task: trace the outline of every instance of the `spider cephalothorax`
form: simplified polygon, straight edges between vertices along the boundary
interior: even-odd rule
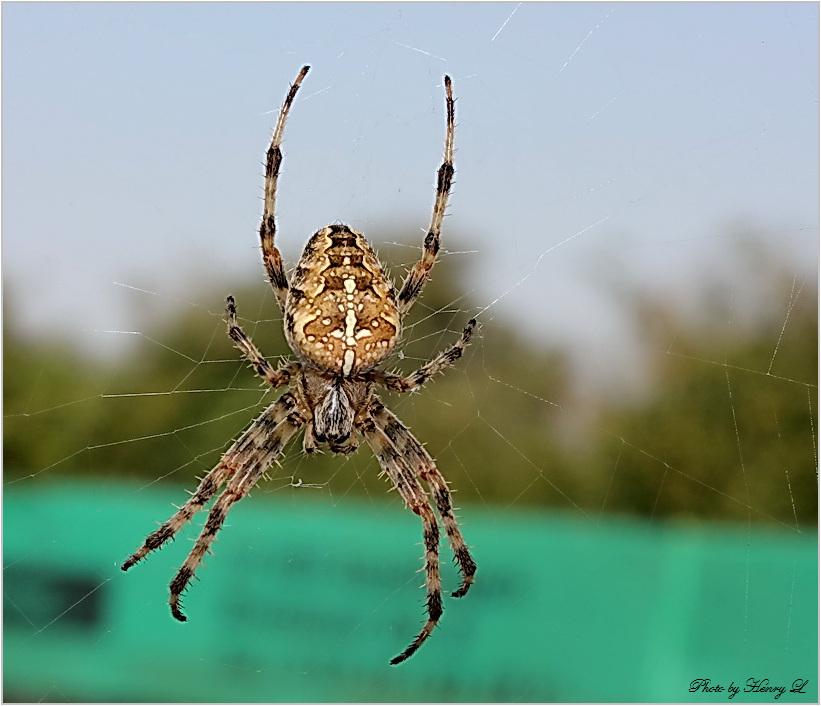
[[[476,320],[469,321],[458,341],[407,378],[378,368],[398,343],[403,318],[421,292],[438,254],[440,233],[453,176],[453,147],[455,108],[450,78],[445,76],[447,122],[444,158],[439,170],[433,214],[421,255],[397,293],[383,270],[371,246],[361,234],[342,224],[323,227],[309,240],[289,282],[276,242],[275,191],[282,159],[281,143],[286,120],[297,91],[308,71],[307,66],[302,69],[283,103],[267,154],[264,205],[260,234],[265,267],[283,314],[286,337],[298,360],[274,369],[240,327],[233,297],[227,299],[228,333],[258,375],[273,388],[289,385],[291,389],[265,410],[224,454],[217,466],[206,475],[191,498],[122,565],[125,571],[170,539],[226,484],[212,507],[199,538],[170,585],[170,607],[175,619],[186,621],[179,601],[234,503],[248,493],[299,429],[304,429],[304,451],[311,452],[323,446],[335,453],[348,454],[356,449],[361,434],[405,502],[423,521],[428,618],[420,633],[392,663],[397,664],[412,655],[430,635],[442,614],[441,584],[439,562],[439,519],[445,531],[462,577],[461,586],[451,595],[463,597],[474,581],[476,567],[455,519],[449,487],[423,446],[373,392],[375,386],[402,393],[415,390],[460,358],[475,329]]]

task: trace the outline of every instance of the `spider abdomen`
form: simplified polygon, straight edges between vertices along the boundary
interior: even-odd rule
[[[285,333],[292,348],[304,358],[320,367],[347,377],[373,367],[387,357],[397,342],[400,329],[400,319],[393,290],[373,250],[361,234],[343,225],[332,225],[319,230],[308,242],[293,274],[285,305]]]

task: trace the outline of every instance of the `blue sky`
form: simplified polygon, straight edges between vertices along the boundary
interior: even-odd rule
[[[364,232],[377,247],[401,230],[405,243],[421,237],[429,217],[443,137],[442,75],[451,74],[457,98],[457,182],[445,226],[444,247],[460,252],[485,317],[518,320],[533,338],[570,343],[591,356],[625,335],[608,300],[607,282],[633,282],[643,288],[677,291],[683,301],[697,297],[708,276],[733,280],[737,307],[756,305],[754,280],[738,263],[737,245],[755,229],[768,250],[783,255],[799,277],[817,270],[818,206],[818,5],[809,3],[331,4],[5,3],[3,22],[3,275],[20,313],[15,316],[30,334],[64,334],[89,349],[118,350],[125,337],[108,332],[144,329],[143,306],[159,296],[177,304],[191,302],[219,317],[226,288],[246,279],[264,286],[256,235],[260,206],[262,156],[283,95],[302,63],[313,65],[288,124],[278,212],[283,253],[292,265],[309,235],[325,224],[340,220]]]

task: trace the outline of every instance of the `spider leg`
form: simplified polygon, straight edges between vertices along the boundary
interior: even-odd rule
[[[144,543],[121,567],[125,572],[152,551],[159,548],[182,528],[227,481],[229,486],[214,505],[199,539],[171,584],[171,613],[179,620],[186,620],[179,607],[179,597],[208,549],[224,519],[224,514],[232,502],[244,496],[275,459],[286,443],[305,421],[296,409],[296,400],[290,393],[286,394],[264,411],[228,450],[217,465],[202,480],[196,492],[175,514],[146,539]],[[232,498],[226,505],[227,498]]]
[[[280,252],[275,246],[276,225],[275,214],[276,190],[282,158],[281,146],[285,124],[291,107],[302,81],[309,71],[310,66],[304,66],[291,87],[280,110],[266,157],[264,199],[263,214],[259,232],[261,241],[264,262],[270,282],[274,290],[279,306],[283,311],[288,288],[288,282]]]
[[[187,621],[181,609],[181,595],[191,580],[222,526],[232,505],[247,495],[259,479],[271,465],[290,439],[305,422],[304,417],[292,404],[287,415],[270,415],[271,407],[254,422],[223,457],[222,462],[233,470],[226,488],[213,505],[198,539],[170,584],[170,608],[173,616],[180,621]],[[291,397],[287,394],[282,397]]]
[[[412,470],[384,432],[375,423],[370,417],[366,417],[358,423],[357,427],[373,450],[381,467],[389,477],[406,503],[422,520],[425,551],[424,566],[426,574],[427,598],[426,603],[427,619],[421,631],[401,654],[391,660],[391,664],[398,664],[414,654],[431,634],[442,614],[441,580],[439,561],[439,529],[436,517],[425,492]]]
[[[295,398],[290,393],[286,393],[264,411],[249,429],[231,446],[218,463],[201,481],[197,489],[183,506],[154,532],[148,536],[143,544],[121,567],[125,572],[152,551],[159,548],[176,534],[213,496],[234,472],[253,456],[254,449],[248,445],[246,439],[252,430],[259,425],[274,428],[291,413],[296,404]]]
[[[423,446],[394,414],[378,401],[374,401],[370,408],[370,414],[379,429],[383,431],[395,449],[430,487],[456,562],[462,577],[461,587],[452,593],[453,597],[463,597],[473,583],[477,567],[464,540],[453,512],[452,498],[447,482]]]
[[[466,326],[457,342],[446,349],[417,371],[406,377],[376,369],[365,374],[368,380],[394,392],[411,392],[422,386],[435,375],[443,371],[460,359],[474,332],[477,324],[476,319],[471,319]]]
[[[275,389],[288,383],[294,374],[298,372],[301,366],[297,363],[292,362],[277,370],[268,362],[250,338],[239,325],[237,319],[237,311],[234,297],[228,296],[226,309],[229,335],[237,347],[248,360],[257,375]]]
[[[424,241],[422,257],[414,266],[408,274],[397,296],[397,305],[400,315],[405,315],[421,292],[434,265],[440,245],[440,233],[454,174],[453,158],[454,154],[455,106],[450,76],[445,76],[447,120],[443,162],[438,170],[436,194],[430,226]]]

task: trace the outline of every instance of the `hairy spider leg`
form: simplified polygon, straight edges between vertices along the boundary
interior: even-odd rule
[[[474,580],[477,568],[459,528],[454,512],[451,494],[447,482],[438,469],[434,461],[421,444],[398,418],[380,402],[376,401],[371,405],[370,416],[402,457],[429,486],[452,550],[456,564],[462,577],[461,587],[450,595],[457,598],[466,595]]]
[[[187,621],[181,609],[181,596],[212,544],[233,504],[247,495],[261,477],[274,462],[287,443],[305,422],[301,414],[293,409],[286,417],[274,425],[274,417],[264,414],[254,422],[226,453],[220,463],[232,468],[233,472],[226,488],[211,508],[204,526],[194,546],[170,584],[170,608],[173,616],[180,621]]]
[[[455,101],[453,97],[451,80],[449,76],[444,76],[446,92],[446,133],[443,162],[438,170],[436,193],[431,221],[423,246],[422,257],[413,267],[408,274],[397,296],[397,304],[400,314],[404,316],[409,310],[421,292],[435,263],[440,246],[440,234],[454,175],[454,164]]]
[[[287,277],[280,252],[275,245],[276,225],[275,207],[276,203],[276,191],[282,158],[281,147],[286,120],[298,90],[310,67],[306,65],[302,68],[290,89],[280,110],[269,147],[266,154],[264,198],[263,214],[259,231],[264,262],[270,283],[275,293],[280,309],[284,311],[288,287]]]
[[[391,664],[398,664],[413,655],[431,634],[443,613],[439,559],[439,529],[436,517],[425,492],[412,470],[384,432],[375,423],[370,417],[366,417],[358,425],[359,430],[375,453],[380,465],[397,489],[408,507],[421,518],[423,526],[423,535],[425,551],[424,558],[427,591],[426,608],[428,617],[421,631],[401,654],[391,660]]]
[[[235,473],[248,465],[255,465],[263,449],[258,440],[260,429],[275,429],[294,409],[296,402],[292,394],[286,393],[264,411],[240,438],[228,449],[219,462],[201,481],[197,489],[183,506],[154,532],[147,537],[142,546],[127,559],[121,567],[125,572],[151,552],[159,548],[175,535],[215,494],[224,483]]]
[[[471,319],[466,326],[457,342],[440,353],[420,369],[408,376],[403,376],[377,369],[366,373],[364,377],[374,383],[395,392],[405,393],[417,390],[435,375],[442,372],[460,359],[472,336],[477,325],[476,319]]]
[[[300,371],[301,365],[295,362],[287,363],[277,370],[268,362],[250,338],[239,325],[237,319],[237,310],[233,296],[228,296],[226,302],[228,329],[229,335],[237,347],[249,362],[255,373],[274,389],[289,383],[294,375]]]

